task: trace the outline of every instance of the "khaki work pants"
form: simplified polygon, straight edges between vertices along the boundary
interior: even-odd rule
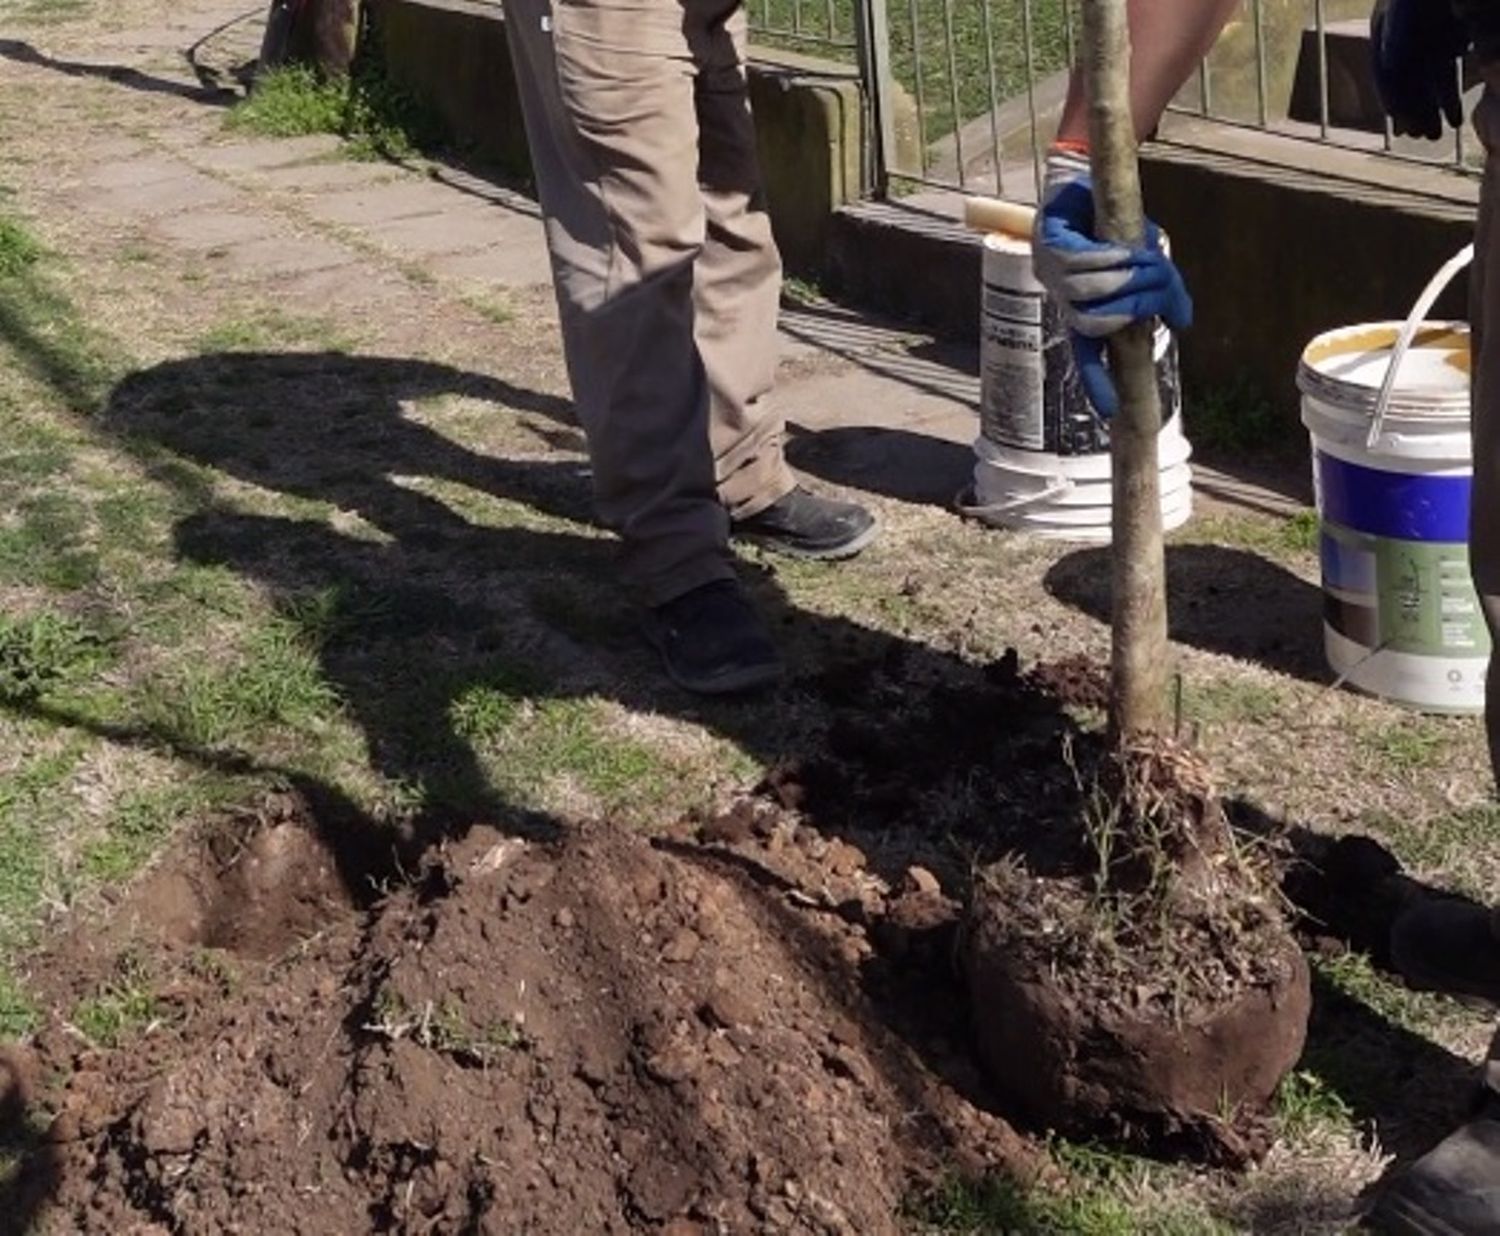
[[[784,425],[766,403],[774,376],[781,267],[762,197],[744,60],[745,15],[737,0],[506,0],[506,17],[559,302],[564,349],[578,415],[589,442],[598,515],[622,536],[625,578],[645,605],[662,604],[704,583],[734,575],[727,545],[729,519],[753,515],[789,492],[794,483],[782,456]]]

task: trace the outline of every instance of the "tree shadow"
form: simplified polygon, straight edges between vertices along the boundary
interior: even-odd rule
[[[1169,634],[1172,639],[1207,651],[1262,664],[1267,668],[1315,682],[1328,680],[1322,648],[1322,596],[1320,590],[1285,568],[1253,552],[1231,547],[1187,544],[1166,546]],[[1050,595],[1102,622],[1110,622],[1110,554],[1108,548],[1089,548],[1069,554],[1049,570],[1043,583]]]
[[[176,97],[194,102],[218,106],[228,106],[243,96],[239,90],[204,80],[203,74],[199,72],[200,84],[195,86],[188,83],[146,73],[127,65],[73,61],[56,58],[38,50],[30,43],[14,39],[0,39],[0,56],[17,63],[43,68],[71,77],[104,80],[139,92]]]

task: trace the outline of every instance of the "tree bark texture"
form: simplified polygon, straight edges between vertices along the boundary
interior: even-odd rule
[[[1133,324],[1110,341],[1110,368],[1120,396],[1120,409],[1111,426],[1113,510],[1112,587],[1111,731],[1121,743],[1161,728],[1166,706],[1167,642],[1165,580],[1158,455],[1161,410],[1153,354],[1154,322]],[[1129,89],[1130,53],[1126,0],[1083,0],[1081,53],[1089,103],[1089,130],[1098,237],[1134,247],[1142,243],[1145,227]]]

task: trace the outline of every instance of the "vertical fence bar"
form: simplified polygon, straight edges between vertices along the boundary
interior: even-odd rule
[[[1064,24],[1065,52],[1067,63],[1070,68],[1074,65],[1075,57],[1074,24],[1072,6],[1072,0],[1063,0],[1062,8]]]
[[[825,11],[827,38],[831,42],[836,39],[837,24],[834,4],[834,0],[825,0]]]
[[[1263,0],[1252,0],[1256,64],[1258,115],[1259,126],[1263,129],[1269,128],[1269,117]]]
[[[961,189],[966,187],[966,174],[962,131],[964,122],[959,89],[956,44],[953,22],[953,0],[943,0],[943,20],[946,45],[949,92],[952,120],[955,156],[958,170],[958,182]]]
[[[1003,157],[999,127],[999,99],[991,7],[991,0],[977,0],[980,6],[986,58],[989,116],[995,193],[999,198],[1004,196]]]
[[[855,0],[854,17],[856,52],[862,81],[871,114],[871,137],[867,162],[867,190],[877,197],[885,197],[889,187],[890,164],[896,152],[893,103],[894,92],[890,64],[890,45],[887,0]]]
[[[1462,118],[1455,130],[1455,168],[1462,169],[1465,165],[1466,157],[1465,122]],[[1456,60],[1454,67],[1457,80],[1456,86],[1459,98],[1462,98],[1464,86],[1463,60]]]
[[[1324,141],[1328,138],[1330,126],[1325,4],[1323,0],[1314,0],[1315,23],[1316,27],[1319,103],[1319,114],[1320,136]]]
[[[1212,105],[1211,72],[1208,60],[1206,56],[1200,61],[1198,75],[1199,81],[1200,109],[1202,116],[1206,118],[1210,117]]]
[[[792,29],[794,33],[800,35],[802,32],[802,0],[793,0],[792,25]]]
[[[1043,180],[1043,165],[1035,89],[1036,81],[1033,26],[1032,0],[1022,0],[1022,13],[1024,56],[1030,137],[1035,190],[1039,202],[1041,197]]]
[[[912,36],[912,53],[914,84],[914,98],[917,115],[920,173],[925,176],[929,167],[924,91],[920,48],[921,36],[917,0],[907,0]]]

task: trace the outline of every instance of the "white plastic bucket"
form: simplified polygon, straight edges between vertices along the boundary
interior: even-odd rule
[[[972,511],[992,524],[1046,538],[1102,543],[1112,539],[1112,494],[1111,461],[1108,452],[1063,456],[998,447],[982,436],[975,442],[976,460]],[[1190,518],[1192,507],[1190,445],[1180,431],[1180,417],[1174,417],[1163,429],[1158,441],[1163,529],[1177,529]]]
[[[1044,537],[1106,543],[1111,537],[1111,475],[1108,428],[1091,410],[1075,367],[1066,324],[1034,275],[1029,242],[996,233],[985,238],[982,287],[980,435],[976,441],[973,484],[962,509],[988,523]],[[1163,326],[1155,336],[1155,356],[1165,424],[1160,440],[1162,516],[1166,529],[1178,528],[1190,517],[1192,506],[1190,447],[1181,430],[1181,398],[1175,338]]]
[[[1320,532],[1326,656],[1335,674],[1357,689],[1428,712],[1482,713],[1490,640],[1469,572],[1467,541],[1472,470],[1469,419],[1469,336],[1466,324],[1426,321],[1423,316],[1440,290],[1466,260],[1467,250],[1441,271],[1406,322],[1359,324],[1319,335],[1304,351],[1298,375],[1303,421],[1310,434]]]

